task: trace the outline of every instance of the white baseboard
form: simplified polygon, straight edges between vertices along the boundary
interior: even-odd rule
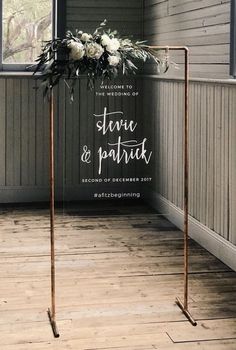
[[[236,246],[226,240],[215,232],[199,222],[199,221],[190,216],[189,219],[189,236],[194,240],[219,259],[231,268],[236,271]],[[160,212],[164,214],[174,224],[183,231],[183,211],[172,203],[160,195],[152,192],[153,193],[148,195],[148,200],[151,205]]]

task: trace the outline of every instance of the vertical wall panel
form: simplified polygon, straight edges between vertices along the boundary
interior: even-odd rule
[[[28,119],[29,117],[28,124],[28,131],[27,135],[22,135],[22,137],[26,137],[28,141],[28,153],[29,157],[28,166],[28,185],[31,186],[35,186],[36,182],[36,160],[37,156],[36,151],[36,132],[37,134],[36,125],[36,107],[37,103],[36,94],[36,82],[32,79],[27,79],[28,81],[28,90],[26,94],[27,96],[28,94]]]
[[[215,89],[215,100],[214,98],[215,106],[215,137],[214,142],[215,154],[214,167],[215,183],[214,194],[215,192],[213,206],[214,204],[214,230],[218,233],[220,233],[220,223],[221,193],[221,165],[220,167],[221,159],[221,132],[222,128],[221,107],[221,97],[222,99],[221,90],[221,86],[216,86]]]
[[[207,88],[205,84],[201,86],[201,91],[200,98],[201,102],[200,111],[200,130],[199,130],[201,138],[200,148],[201,150],[201,156],[200,177],[199,189],[200,195],[200,221],[204,224],[206,224],[206,209],[207,211],[206,204],[206,174],[207,146],[207,110],[206,106],[207,92]]]
[[[73,185],[77,185],[79,181],[80,177],[80,153],[81,135],[80,133],[81,125],[83,121],[83,117],[80,113],[80,106],[83,102],[83,95],[81,96],[80,82],[77,83],[75,90],[75,99],[73,104],[72,125],[72,132],[70,136],[71,138],[72,136],[72,152],[71,156],[72,168],[72,183]]]
[[[236,87],[229,89],[229,184],[228,188],[229,198],[229,211],[227,216],[229,219],[229,240],[234,244],[236,244],[236,214],[235,216],[236,210],[236,152],[235,154],[236,146],[236,117],[235,119],[236,113]]]
[[[73,164],[72,160],[73,148],[73,122],[72,124],[73,119],[73,115],[74,107],[70,100],[66,98],[65,104],[66,102],[66,109],[65,130],[65,166],[64,164],[65,170],[65,185],[70,185],[73,181]]]
[[[184,144],[183,130],[184,120],[183,116],[184,114],[184,94],[183,83],[178,83],[176,86],[178,99],[175,108],[177,112],[177,117],[178,121],[177,125],[178,135],[178,140],[179,140],[176,146],[178,151],[178,161],[176,165],[178,169],[178,191],[177,189],[178,195],[178,205],[181,209],[183,206],[183,191],[184,185],[183,180],[182,171],[184,164],[183,144]]]
[[[57,150],[56,155],[56,185],[60,194],[63,189],[65,178],[65,133],[66,111],[66,102],[65,104],[66,96],[66,85],[62,81],[56,91],[56,98],[58,102],[55,106],[55,111],[56,119],[55,126],[56,136],[56,140],[55,145]]]
[[[21,82],[20,80],[16,80],[13,84],[13,100],[10,102],[13,103],[14,108],[13,115],[14,113],[13,120],[13,166],[14,172],[13,177],[14,185],[16,186],[20,186],[21,182]]]
[[[14,98],[14,80],[12,79],[7,79],[6,84],[7,91],[6,94],[6,116],[7,114],[6,123],[6,185],[9,186],[14,186],[14,131],[14,102],[13,104]]]
[[[29,136],[28,138],[29,132],[29,112],[28,114],[29,108],[28,109],[29,103],[29,98],[30,98],[28,86],[28,79],[22,79],[21,84],[21,104],[20,102],[21,108],[21,148],[20,150],[21,156],[20,160],[21,164],[21,185],[26,186],[29,184]]]
[[[223,134],[222,141],[222,161],[221,165],[222,169],[222,178],[221,182],[222,198],[221,228],[221,232],[223,232],[223,236],[227,239],[229,239],[229,234],[228,229],[229,219],[228,215],[229,209],[228,201],[229,203],[229,195],[228,191],[229,183],[229,90],[226,86],[222,91],[222,130]]]
[[[49,161],[48,157],[49,137],[49,108],[47,100],[43,98],[42,91],[38,89],[37,94],[37,102],[35,106],[36,110],[36,147],[35,151],[36,163],[36,186],[45,186],[48,182],[48,168]]]
[[[214,96],[214,86],[208,86],[207,91],[207,110],[206,119],[208,120],[207,127],[207,148],[206,150],[207,154],[206,185],[207,190],[206,193],[206,226],[213,230],[214,224],[214,208],[213,204],[214,200],[214,183],[215,179],[214,170],[214,149],[215,127],[215,119]],[[194,103],[192,103],[193,109],[194,107]]]
[[[235,85],[191,82],[190,87],[190,112],[189,117],[190,163],[189,191],[190,189],[189,207],[191,216],[226,239],[235,244],[236,240],[236,225],[235,216],[236,208],[235,197],[236,185],[235,140],[236,131],[235,116],[236,106],[235,102],[236,90]],[[183,208],[183,138],[184,86],[182,82],[150,78],[146,77],[146,85],[152,86],[152,103],[156,104],[150,116],[155,119],[155,125],[159,127],[158,145],[160,157],[156,156],[159,177],[158,182],[154,182],[153,191],[160,194],[179,208]],[[150,94],[146,88],[145,93],[150,98]]]
[[[0,103],[1,107],[0,122],[0,165],[1,163],[0,170],[0,186],[4,186],[6,183],[6,177],[5,179],[6,171],[6,115],[5,111],[6,107],[6,91],[5,87],[6,83],[5,79],[1,79],[0,82]]]

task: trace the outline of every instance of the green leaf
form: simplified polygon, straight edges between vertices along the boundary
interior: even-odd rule
[[[116,30],[104,29],[107,24],[106,18],[95,31],[90,42],[100,44],[101,40],[101,36],[104,32],[111,37],[119,39],[121,44],[117,54],[120,54],[120,63],[115,67],[110,66],[108,60],[109,53],[105,50],[100,59],[90,58],[84,56],[83,59],[74,61],[69,55],[70,50],[67,45],[72,40],[80,43],[81,31],[77,29],[74,35],[71,31],[67,31],[65,38],[55,38],[49,41],[45,42],[41,53],[36,60],[35,69],[34,74],[40,72],[40,78],[42,81],[44,91],[47,95],[49,89],[57,85],[62,78],[64,80],[70,92],[71,100],[73,100],[75,83],[82,73],[87,74],[88,84],[88,89],[93,89],[96,79],[111,79],[116,78],[120,71],[123,75],[131,74],[135,74],[138,69],[136,62],[144,62],[149,59],[153,60],[156,63],[159,70],[163,67],[165,73],[169,67],[169,60],[167,63],[166,58],[163,59],[157,56],[157,51],[148,46],[145,41],[134,41],[130,38],[121,38]],[[72,79],[72,86],[66,81]]]

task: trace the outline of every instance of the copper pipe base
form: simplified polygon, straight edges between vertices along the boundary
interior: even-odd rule
[[[177,299],[176,297],[176,303],[180,309],[181,309],[183,313],[189,321],[193,326],[197,326],[197,323],[191,315],[189,311],[185,308],[183,304],[178,297]]]
[[[52,316],[50,309],[49,308],[47,312],[49,320],[52,328],[53,334],[55,338],[59,338],[60,336],[60,335],[57,328],[56,322]]]

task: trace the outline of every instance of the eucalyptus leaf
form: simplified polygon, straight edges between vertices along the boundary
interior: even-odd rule
[[[44,95],[47,95],[48,91],[58,84],[62,78],[69,90],[71,101],[74,99],[74,89],[77,79],[83,74],[87,74],[87,85],[88,89],[94,89],[96,80],[113,79],[120,75],[135,74],[139,70],[135,62],[144,62],[150,59],[157,64],[159,72],[163,66],[165,73],[168,69],[170,63],[167,57],[162,58],[158,56],[156,51],[146,45],[146,41],[132,41],[131,38],[124,38],[120,37],[117,31],[106,28],[107,20],[105,19],[95,30],[93,34],[89,34],[89,41],[81,40],[83,31],[76,29],[75,34],[68,29],[64,38],[53,38],[52,40],[45,42],[41,53],[36,60],[35,69],[34,74],[40,72],[40,74],[35,77],[42,80],[42,86],[44,91]]]

